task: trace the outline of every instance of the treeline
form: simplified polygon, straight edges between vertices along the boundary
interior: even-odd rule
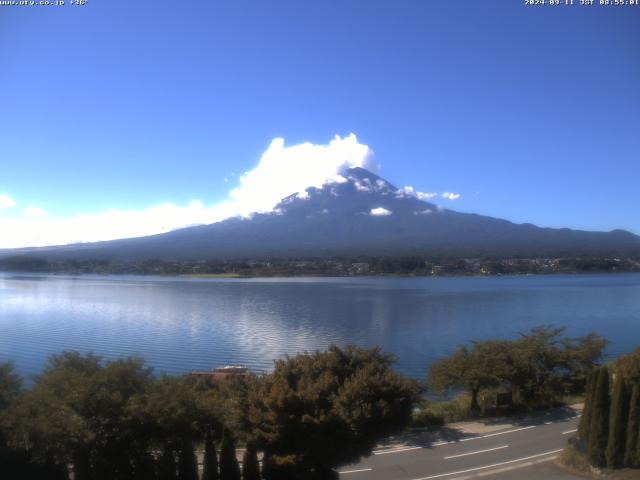
[[[97,356],[69,352],[51,357],[31,388],[24,390],[10,363],[0,366],[0,477],[13,479],[96,480],[198,480],[258,480],[336,479],[334,468],[369,454],[380,439],[400,430],[408,424],[420,390],[418,384],[395,373],[391,368],[393,358],[377,350],[332,347],[326,352],[300,355],[275,362],[273,373],[260,377],[249,375],[216,380],[192,376],[163,376],[156,378],[140,359],[130,358],[105,362]],[[241,469],[236,458],[237,445],[245,446]],[[199,475],[196,451],[203,451],[203,473]]]
[[[595,257],[540,258],[460,258],[417,256],[369,257],[300,258],[247,259],[225,260],[171,261],[156,259],[122,262],[109,261],[103,259],[67,260],[53,261],[30,255],[15,255],[0,258],[0,270],[20,272],[126,274],[186,275],[226,275],[246,277],[291,276],[311,275],[326,276],[389,275],[434,276],[469,275],[505,275],[528,274],[618,272],[640,272],[640,259],[627,259]]]
[[[481,394],[491,392],[494,398],[501,392],[506,406],[537,407],[551,405],[564,395],[583,393],[589,374],[602,357],[606,341],[595,333],[576,338],[564,338],[564,329],[542,326],[533,329],[512,340],[491,340],[474,342],[469,346],[460,346],[452,355],[433,364],[428,375],[428,386],[431,391],[447,394],[451,391],[466,391],[470,398],[469,410],[472,415],[477,415],[481,409],[479,398]]]
[[[640,468],[640,348],[633,353],[619,358],[609,366],[604,366],[593,371],[589,378],[583,413],[579,426],[577,440],[573,446],[586,457],[590,465],[600,468],[605,467],[615,469],[625,467]]]
[[[538,327],[513,340],[490,340],[459,347],[451,356],[433,364],[425,386],[392,371],[393,357],[375,349],[329,347],[328,351],[294,356],[275,362],[273,372],[262,376],[243,375],[214,380],[206,376],[154,376],[141,359],[129,358],[105,362],[95,355],[68,352],[50,357],[44,369],[29,389],[22,389],[22,382],[9,363],[0,365],[0,470],[9,478],[32,479],[41,478],[87,480],[199,480],[307,480],[336,478],[335,468],[369,455],[380,440],[405,428],[415,419],[416,407],[424,402],[423,392],[442,393],[466,391],[471,398],[469,415],[479,415],[481,395],[508,391],[514,403],[533,408],[547,405],[565,393],[582,393],[590,373],[600,359],[606,342],[595,334],[569,339],[560,328]],[[240,465],[235,453],[241,445],[245,455]]]

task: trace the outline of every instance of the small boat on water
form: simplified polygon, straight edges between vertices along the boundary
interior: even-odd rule
[[[248,375],[249,371],[247,367],[243,365],[225,365],[227,366],[219,367],[215,368],[210,371],[195,371],[191,372],[191,376],[204,377],[215,380]]]

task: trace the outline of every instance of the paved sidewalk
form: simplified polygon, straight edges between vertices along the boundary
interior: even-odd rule
[[[401,434],[390,437],[378,445],[377,449],[386,449],[407,446],[428,446],[434,443],[455,441],[471,437],[490,434],[495,432],[543,424],[547,422],[555,422],[575,417],[581,412],[583,404],[576,404],[569,406],[561,407],[520,415],[488,418],[475,421],[469,421],[450,423],[440,427],[433,427],[421,429],[413,429]]]

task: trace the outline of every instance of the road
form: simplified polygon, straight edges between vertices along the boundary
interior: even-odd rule
[[[449,441],[439,441],[423,445],[407,445],[373,451],[374,455],[364,459],[360,462],[340,469],[340,479],[345,480],[455,480],[477,478],[490,476],[497,479],[516,478],[520,480],[545,478],[568,479],[580,478],[563,471],[549,463],[555,458],[566,445],[569,438],[575,434],[579,418],[573,417],[514,427],[482,435],[471,436]]]

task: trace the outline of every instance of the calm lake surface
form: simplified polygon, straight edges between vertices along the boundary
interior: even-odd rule
[[[595,331],[609,339],[608,356],[629,352],[640,344],[640,274],[499,277],[481,278],[298,278],[276,279],[201,279],[131,276],[55,276],[0,273],[0,361],[12,359],[23,376],[39,373],[48,355],[70,349],[93,352],[108,358],[130,355],[141,355],[158,372],[180,373],[230,364],[245,364],[256,370],[270,370],[274,359],[306,350],[323,349],[332,344],[379,345],[398,356],[397,370],[421,379],[433,361],[450,353],[457,345],[476,339],[514,337],[520,332],[541,324],[564,325],[573,337]]]

